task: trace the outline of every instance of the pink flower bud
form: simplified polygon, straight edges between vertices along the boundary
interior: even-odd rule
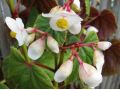
[[[96,70],[93,66],[86,63],[83,63],[83,65],[80,65],[79,70],[79,76],[82,81],[90,87],[93,88],[99,85],[102,81],[102,77],[101,73]]]
[[[44,40],[40,38],[40,39],[37,40],[30,45],[28,49],[28,55],[31,59],[36,60],[41,57],[44,51],[45,47],[45,40]]]
[[[111,47],[112,43],[111,45],[111,42],[105,41],[100,41],[102,42],[98,42],[98,48],[102,50],[106,50]]]
[[[73,68],[73,61],[67,60],[69,61],[64,62],[56,72],[54,78],[55,81],[57,82],[61,82],[65,80],[71,73]]]
[[[53,51],[55,53],[59,53],[59,47],[58,43],[55,39],[50,36],[48,36],[47,40],[47,44],[51,51]]]

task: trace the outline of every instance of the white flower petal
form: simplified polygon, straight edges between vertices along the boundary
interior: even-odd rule
[[[64,62],[56,72],[54,78],[55,81],[57,82],[61,82],[65,80],[71,73],[73,68],[73,61],[67,60],[69,61]]]
[[[81,30],[81,23],[79,23],[72,25],[69,29],[70,33],[75,34],[79,34]]]
[[[25,42],[26,45],[28,46],[35,38],[35,33],[31,33],[33,34],[29,34],[26,39]]]
[[[41,39],[39,39],[37,40],[30,45],[28,49],[28,55],[31,59],[36,60],[41,57],[44,51],[45,47],[45,40]]]
[[[22,37],[22,35],[20,34],[16,34],[16,38],[20,47],[21,46],[24,44],[24,39],[20,37]]]
[[[100,41],[102,42],[98,42],[98,48],[102,50],[106,50],[110,48],[112,44],[110,43],[112,42],[104,41]]]
[[[18,27],[20,28],[18,29],[24,29],[24,25],[21,18],[16,18],[16,22]]]
[[[99,50],[95,50],[94,52],[93,63],[95,67],[96,65],[97,70],[101,73],[102,72],[102,68],[104,63],[104,54]]]
[[[48,46],[51,50],[52,51],[55,53],[59,53],[59,47],[58,43],[55,39],[50,36],[48,36],[47,40],[47,44]]]
[[[83,63],[83,66],[80,65],[79,70],[79,75],[81,80],[90,87],[93,87],[91,88],[98,86],[102,81],[102,77],[101,73],[100,73],[92,66],[86,63]]]
[[[98,29],[92,26],[90,26],[87,30],[87,32],[89,32],[93,31],[97,33],[98,33]]]
[[[74,23],[72,24],[77,23],[79,23],[77,22],[82,23],[80,22],[84,20],[79,16],[76,14],[72,14],[74,15],[70,15],[66,16],[70,19],[70,23]]]
[[[54,17],[55,14],[49,13],[50,14],[46,14],[42,13],[43,18],[44,17],[48,17],[49,18]]]
[[[19,31],[19,27],[18,27],[16,22],[13,18],[9,17],[6,17],[5,21],[7,25],[10,29],[12,31],[16,33],[20,32]]]
[[[26,31],[24,29],[23,32],[16,34],[16,38],[18,41],[19,46],[22,46],[25,42],[26,38],[28,35]]]

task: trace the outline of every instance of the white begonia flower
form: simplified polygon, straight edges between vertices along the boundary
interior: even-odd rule
[[[36,60],[41,57],[44,51],[45,47],[45,40],[40,38],[41,39],[39,39],[35,41],[29,46],[28,51],[28,55],[31,59]]]
[[[84,65],[80,65],[79,70],[79,76],[82,81],[90,87],[93,88],[99,85],[102,81],[102,77],[101,73],[96,70],[92,65],[85,63],[82,64]]]
[[[48,36],[47,40],[47,44],[51,51],[53,51],[55,53],[59,53],[59,45],[57,41],[53,38],[50,36]]]
[[[84,19],[81,18],[76,14],[72,11],[70,12],[68,12],[64,10],[63,11],[59,11],[53,14],[53,13],[46,14],[42,14],[42,16],[46,17],[50,17],[50,22],[49,23],[52,29],[56,31],[64,31],[69,30],[70,33],[74,34],[78,34],[81,30],[81,21]]]
[[[73,61],[67,60],[69,61],[64,62],[56,72],[54,76],[54,80],[59,83],[63,81],[72,73],[73,65]]]
[[[24,25],[21,19],[22,18],[16,18],[16,20],[10,17],[6,17],[5,21],[8,27],[10,28],[12,37],[16,38],[18,41],[19,46],[22,46],[25,42],[26,39],[28,35],[27,31],[24,29]]]
[[[112,42],[104,41],[100,41],[102,42],[98,42],[98,44],[97,44],[99,49],[104,50],[104,51],[110,48],[112,44],[110,43]]]
[[[87,30],[87,32],[89,32],[93,31],[97,33],[98,33],[98,29],[96,27],[92,26],[90,26]]]
[[[103,52],[99,50],[95,50],[94,52],[93,61],[94,66],[96,66],[97,70],[101,73],[102,72],[102,68],[104,63],[104,56]]]

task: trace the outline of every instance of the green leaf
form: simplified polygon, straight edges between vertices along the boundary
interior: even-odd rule
[[[80,40],[81,39],[77,36],[71,35],[73,36],[69,35],[67,40],[67,44],[76,43],[74,42],[79,42]]]
[[[19,51],[15,48],[11,48],[11,51],[9,56],[4,60],[3,65],[3,70],[4,76],[6,80],[9,87],[12,88],[31,88],[29,89],[34,88],[53,88],[53,87],[52,83],[48,75],[44,72],[42,68],[37,66],[32,63],[33,64],[26,64],[24,58]]]
[[[51,36],[55,38],[60,45],[63,45],[64,41],[65,41],[66,33],[64,32],[55,31],[50,27],[49,22],[50,19],[46,18],[41,15],[39,15],[36,20],[34,24],[34,27],[39,29],[45,32],[48,32]]]
[[[85,0],[86,12],[86,13],[89,17],[90,13],[90,0]]]
[[[93,60],[93,56],[94,52],[92,48],[88,47],[85,46],[85,47],[80,48],[79,53],[79,55],[83,61],[89,64],[92,64]]]
[[[33,7],[31,10],[28,20],[26,26],[29,27],[33,27],[35,21],[39,12],[38,12],[36,8]]]
[[[54,54],[50,51],[46,49],[43,54],[41,58],[36,62],[38,62],[49,67],[54,69],[55,65],[54,60]],[[47,74],[50,78],[52,80],[53,80],[54,74],[54,73],[46,69],[43,69]]]
[[[94,42],[98,42],[99,40],[96,32],[92,31],[90,32],[88,32],[84,40],[84,43]]]
[[[15,1],[13,0],[7,0],[7,2],[12,12],[14,11],[15,7]]]
[[[0,89],[8,89],[7,85],[3,84],[0,83]]]
[[[45,32],[49,32],[51,29],[49,25],[49,19],[44,17],[41,15],[39,15],[36,20],[34,24],[34,27],[40,29]]]

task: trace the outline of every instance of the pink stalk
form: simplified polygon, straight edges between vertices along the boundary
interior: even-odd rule
[[[70,12],[71,10],[70,6],[73,2],[75,0],[69,0],[64,4],[63,9],[66,9],[66,11]]]
[[[85,73],[89,75],[84,67],[83,62],[79,56],[75,49],[72,49],[72,51],[74,55],[77,59],[80,65],[85,71]]]

